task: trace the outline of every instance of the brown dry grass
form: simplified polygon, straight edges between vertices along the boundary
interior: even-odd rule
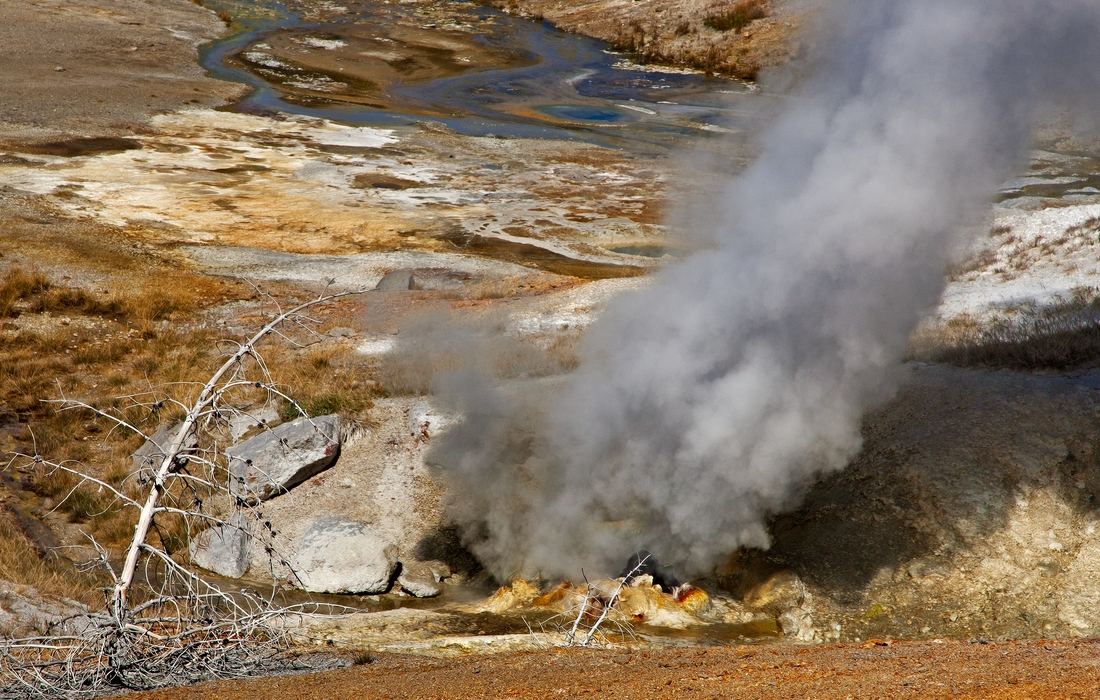
[[[943,322],[922,325],[910,340],[909,359],[957,365],[1024,370],[1063,369],[1091,365],[1100,362],[1100,296],[1095,289],[1077,289],[1070,298],[1050,305],[1020,308],[1013,315],[990,322],[983,322],[968,316],[962,316]]]
[[[347,346],[329,341],[298,351],[272,343],[264,348],[265,357],[275,383],[292,396],[301,409],[311,416],[339,413],[346,418],[362,418],[371,405],[376,392],[375,383],[367,379],[369,369],[360,356]],[[287,419],[295,417],[299,412],[293,405],[288,404],[283,407],[282,416]]]
[[[96,604],[99,598],[92,591],[99,581],[93,577],[83,573],[58,559],[41,559],[31,543],[12,522],[6,513],[0,510],[0,580],[33,587],[43,594],[65,597],[89,604]]]

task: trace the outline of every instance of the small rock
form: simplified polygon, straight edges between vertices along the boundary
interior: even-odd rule
[[[805,598],[805,588],[797,575],[790,571],[780,571],[773,574],[766,580],[752,589],[744,599],[744,603],[747,607],[761,610],[777,616],[789,609],[801,605]]]
[[[302,417],[261,433],[225,451],[229,458],[230,492],[253,504],[273,497],[290,490],[312,476],[332,466],[338,458],[340,446],[339,437],[340,419],[337,414],[311,418]]]
[[[190,542],[190,553],[192,561],[197,566],[230,578],[239,578],[248,571],[252,540],[250,527],[248,519],[240,514],[235,514],[224,524],[210,528],[202,532]]]
[[[55,72],[63,72],[67,69],[61,66],[56,66],[54,69]]]
[[[308,592],[366,594],[382,593],[389,590],[397,564],[395,547],[387,543],[365,524],[329,514],[314,521],[300,541],[294,567],[302,588]]]
[[[377,291],[404,291],[414,289],[415,279],[412,270],[406,269],[398,269],[390,272],[383,276],[374,289]]]
[[[426,563],[412,561],[402,563],[397,582],[405,592],[419,598],[434,597],[440,595],[442,589],[431,566]]]
[[[451,577],[453,574],[451,567],[445,563],[437,560],[430,560],[421,563],[429,568],[436,580],[441,582]]]
[[[353,337],[357,335],[357,333],[354,329],[346,327],[337,327],[328,331],[326,335],[336,338]]]
[[[430,407],[423,405],[419,405],[411,408],[408,415],[408,422],[410,433],[414,438],[420,441],[426,441],[444,431],[451,421],[446,417],[436,412]]]
[[[165,457],[165,453],[177,437],[181,424],[175,423],[170,425],[163,425],[146,441],[144,445],[132,454],[132,471],[137,472],[144,470],[158,470]],[[184,442],[182,452],[194,450],[198,444],[197,436],[192,432]]]
[[[813,641],[816,635],[816,630],[814,629],[812,616],[810,612],[800,608],[795,608],[779,616],[776,621],[784,635],[796,638],[801,641]]]

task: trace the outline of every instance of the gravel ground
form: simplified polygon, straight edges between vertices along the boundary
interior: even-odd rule
[[[1100,687],[1100,639],[1050,642],[973,643],[950,641],[898,643],[870,642],[861,646],[789,646],[668,649],[642,652],[563,650],[457,659],[380,655],[373,663],[315,675],[213,683],[129,697],[163,700],[200,697],[215,700],[369,698],[573,698],[590,695],[641,698],[833,699],[856,698],[960,698],[1042,700],[1057,698],[1095,698]]]

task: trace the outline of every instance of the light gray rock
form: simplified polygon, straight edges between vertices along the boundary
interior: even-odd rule
[[[235,514],[224,524],[210,528],[202,532],[190,542],[191,560],[195,565],[226,577],[239,578],[248,571],[252,545],[251,529],[248,519],[240,514]]]
[[[302,588],[308,592],[367,594],[383,593],[389,589],[397,566],[397,548],[386,542],[365,524],[339,516],[329,515],[315,520],[300,539],[294,563],[295,572]]]
[[[376,291],[406,291],[415,288],[415,279],[412,270],[406,269],[398,269],[390,272],[383,276],[377,284],[375,288]]]
[[[229,458],[230,490],[250,503],[266,500],[289,490],[314,475],[332,466],[339,456],[340,417],[334,414],[311,419],[303,417],[264,432],[226,450],[226,454]]]
[[[137,472],[150,469],[154,470],[159,468],[167,450],[178,434],[181,424],[174,423],[170,425],[161,425],[154,433],[142,446],[132,454],[132,471]],[[185,441],[183,447],[185,452],[197,448],[197,436],[192,432]]]
[[[434,597],[440,595],[442,591],[436,569],[431,565],[435,563],[410,561],[401,563],[401,568],[397,580],[398,585],[407,593],[419,598]]]

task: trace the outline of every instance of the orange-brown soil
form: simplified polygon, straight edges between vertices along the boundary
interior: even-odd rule
[[[950,698],[1041,700],[1060,698],[1095,698],[1100,687],[1100,643],[1096,640],[1063,640],[979,644],[956,641],[895,643],[871,642],[861,646],[681,648],[630,652],[567,650],[449,659],[383,655],[370,664],[312,675],[212,683],[130,697],[153,700],[203,697],[215,700],[374,698],[530,698],[598,696],[637,698],[837,699],[850,698]]]

